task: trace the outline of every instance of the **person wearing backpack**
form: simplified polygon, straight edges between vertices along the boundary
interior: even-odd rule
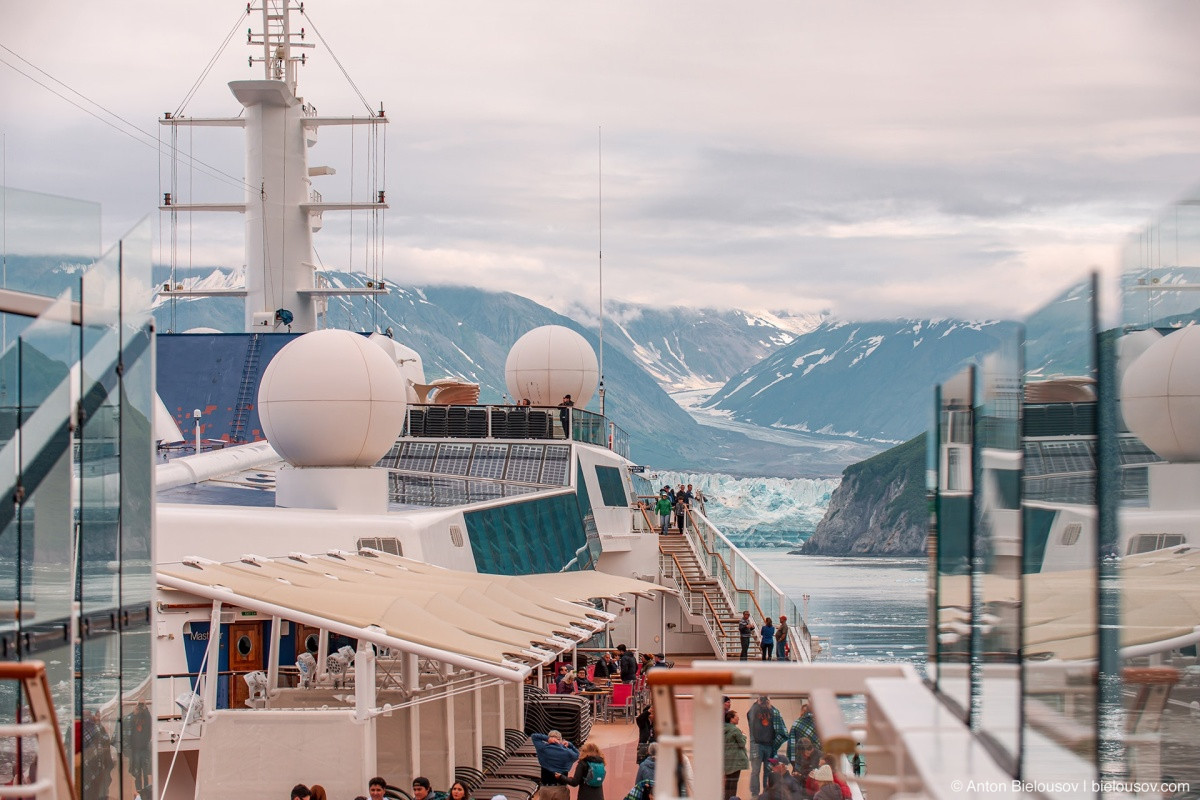
[[[606,772],[606,765],[604,755],[596,744],[589,741],[580,748],[578,761],[573,774],[568,780],[569,785],[579,787],[577,800],[604,800],[603,786]]]
[[[788,731],[781,714],[771,703],[768,695],[761,695],[758,701],[750,707],[746,717],[750,743],[750,794],[758,797],[761,777],[764,789],[770,769],[768,761],[775,756],[781,746],[787,741]]]

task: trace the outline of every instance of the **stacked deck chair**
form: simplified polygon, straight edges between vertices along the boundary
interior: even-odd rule
[[[549,694],[537,687],[525,686],[525,728],[528,733],[547,733],[551,730],[558,730],[566,740],[578,747],[585,743],[590,735],[592,724],[592,704],[587,698],[574,695]]]

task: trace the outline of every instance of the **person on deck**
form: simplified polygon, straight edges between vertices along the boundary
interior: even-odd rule
[[[630,683],[634,681],[636,677],[638,669],[637,660],[633,653],[629,651],[626,645],[622,644],[617,647],[619,655],[619,674],[622,682]]]
[[[805,742],[811,745],[819,754],[820,748],[820,738],[817,733],[812,712],[808,703],[802,703],[800,715],[793,724],[789,732],[787,754],[790,761],[799,767],[801,760],[800,745]],[[817,765],[814,758],[814,763],[807,765],[807,769],[814,769]]]
[[[661,525],[661,534],[665,535],[669,532],[672,507],[669,497],[664,489],[660,494],[655,506],[655,513],[659,516]]]
[[[760,630],[762,659],[764,661],[770,661],[774,648],[774,639],[775,629],[772,623],[772,619],[768,617],[765,620],[763,625]]]
[[[634,719],[639,731],[638,745],[636,753],[636,757],[639,763],[646,758],[650,750],[650,745],[656,741],[656,733],[653,722],[654,716],[653,706],[649,705]]]
[[[675,494],[675,503],[674,510],[677,528],[679,534],[683,534],[684,530],[687,512],[689,508],[688,498],[681,483]]]
[[[563,398],[559,405],[560,410],[559,414],[562,428],[565,439],[572,439],[571,424],[571,409],[574,405],[571,395],[567,394]]]
[[[649,742],[646,746],[646,755],[640,763],[638,769],[635,779],[635,786],[645,780],[653,781],[656,767],[657,742]]]
[[[597,679],[603,678],[606,679],[619,677],[619,668],[617,663],[613,658],[611,652],[605,651],[595,665],[594,676]]]
[[[738,630],[740,638],[741,649],[740,660],[747,661],[751,638],[753,637],[755,630],[755,626],[751,618],[749,610],[743,612],[743,616],[738,625]]]
[[[756,703],[752,705],[747,714],[747,721],[749,729],[751,771],[750,780],[750,791],[753,796],[759,795],[760,773],[764,784],[769,769],[768,762],[787,740],[787,729],[779,710],[771,705],[769,696],[761,695]]]
[[[531,737],[541,771],[541,783],[543,787],[552,786],[566,787],[572,765],[579,759],[579,750],[572,744],[563,740],[561,733],[552,729],[548,734],[534,733]]]
[[[840,787],[834,782],[831,768],[827,764],[821,766],[811,774],[811,778],[819,787],[813,796],[813,800],[841,800],[842,794]]]
[[[739,727],[739,717],[737,712],[729,709],[725,714],[725,720],[723,732],[724,754],[724,789],[722,797],[727,798],[736,794],[741,771],[749,768],[750,764],[748,754],[746,737]]]
[[[787,660],[788,638],[790,632],[786,615],[781,615],[780,620],[775,633],[776,655],[776,660]]]
[[[840,789],[842,800],[849,800],[852,796],[852,792],[846,779],[839,771],[838,765],[839,757],[831,753],[826,753],[821,755],[820,761],[822,765],[827,765],[831,769],[833,781]]]
[[[580,749],[580,758],[576,764],[574,773],[568,780],[569,785],[579,787],[577,800],[604,800],[603,784],[606,771],[605,758],[599,747],[593,742],[588,741]]]

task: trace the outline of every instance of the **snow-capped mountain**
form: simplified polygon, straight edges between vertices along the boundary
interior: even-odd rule
[[[825,317],[821,314],[793,315],[786,312],[750,312],[739,310],[696,309],[679,307],[657,307],[610,301],[605,304],[605,345],[619,349],[639,364],[668,392],[717,388],[770,353],[792,342],[796,337],[817,327]],[[595,328],[594,312],[574,308],[570,315],[579,318],[591,317]]]
[[[700,491],[705,499],[705,513],[735,545],[752,547],[773,546],[793,546],[809,538],[824,515],[832,495],[840,482],[839,478],[802,479],[770,478],[740,478],[725,474],[683,473],[663,471],[648,476],[656,488],[666,485],[693,484],[693,491]]]
[[[898,442],[925,430],[930,422],[934,386],[955,374],[979,355],[994,350],[1004,338],[1017,335],[1015,322],[970,322],[959,320],[909,320],[868,322],[826,321],[731,380],[707,402],[708,407],[727,412],[737,419],[769,427],[783,427],[826,434]]]

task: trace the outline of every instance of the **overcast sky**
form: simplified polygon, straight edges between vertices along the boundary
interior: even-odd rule
[[[603,131],[603,242],[606,296],[649,303],[833,313],[844,318],[899,316],[1009,317],[1030,310],[1091,268],[1113,268],[1121,241],[1153,212],[1200,182],[1200,5],[1193,2],[751,2],[309,2],[306,11],[371,105],[387,109],[385,275],[404,283],[457,282],[513,291],[562,309],[575,302],[594,305],[597,291],[598,129]],[[0,43],[108,109],[157,136],[157,117],[177,107],[231,28],[240,31],[183,112],[195,116],[235,115],[240,109],[224,84],[262,74],[246,65],[244,2],[0,2]],[[106,244],[156,206],[163,183],[156,154],[0,64],[0,117],[8,185],[102,202]],[[195,217],[175,250],[181,263],[240,265],[241,220]],[[301,73],[301,93],[325,114],[366,113],[326,50],[318,47]],[[324,131],[310,161],[340,170],[322,189],[327,200],[347,197],[350,158],[356,161],[355,199],[364,199],[367,142]],[[241,177],[240,131],[200,129],[183,145],[206,161]],[[366,256],[348,245],[348,225],[329,214],[315,245],[327,265],[364,267]],[[193,198],[241,201],[237,187],[196,178]],[[6,51],[0,57],[35,74]]]

